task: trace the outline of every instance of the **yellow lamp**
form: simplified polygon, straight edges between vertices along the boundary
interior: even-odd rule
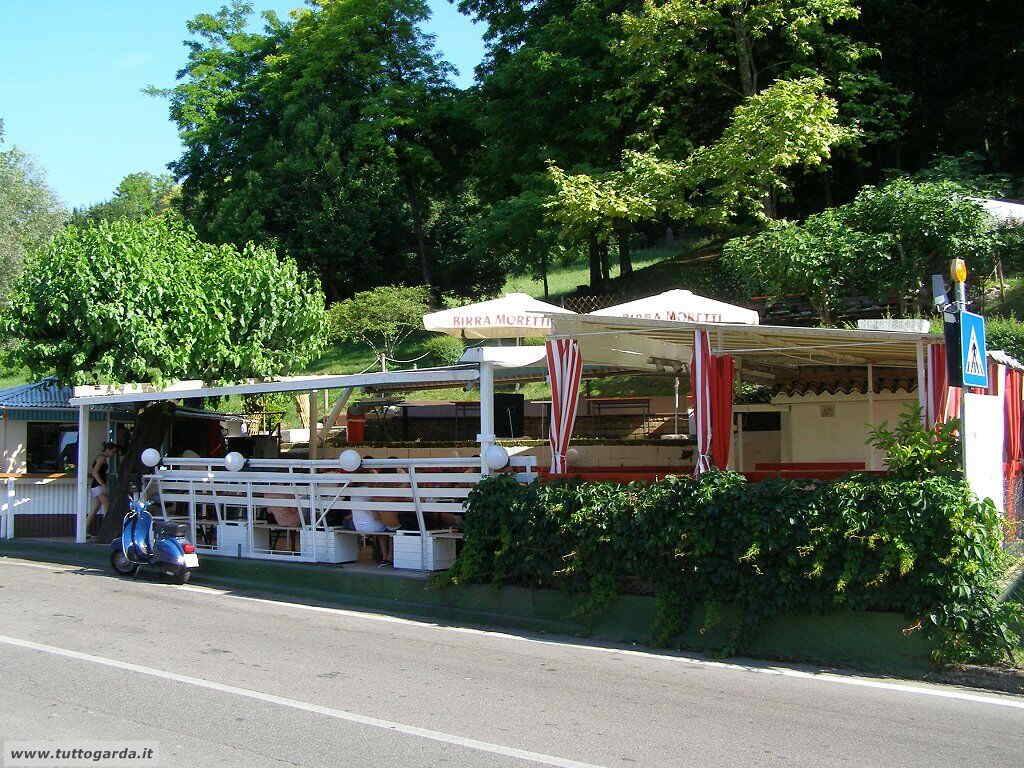
[[[965,282],[968,274],[966,264],[963,259],[954,259],[950,261],[950,276],[953,281],[961,283]]]

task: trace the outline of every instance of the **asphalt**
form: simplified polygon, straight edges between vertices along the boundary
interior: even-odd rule
[[[946,686],[834,674],[801,667],[719,663],[693,656],[660,654],[544,636],[506,634],[351,611],[258,599],[236,592],[116,578],[96,569],[0,559],[0,740],[29,739],[147,740],[158,742],[163,766],[538,766],[887,766],[1015,766],[1024,765],[1024,697]]]

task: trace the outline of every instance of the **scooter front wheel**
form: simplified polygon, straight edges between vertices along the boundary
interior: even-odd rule
[[[138,571],[140,566],[128,560],[123,552],[119,549],[112,551],[110,558],[110,562],[113,569],[119,574],[125,576],[134,576]]]

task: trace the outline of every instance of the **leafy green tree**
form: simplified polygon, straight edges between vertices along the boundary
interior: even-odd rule
[[[461,194],[466,145],[474,143],[470,117],[449,80],[452,69],[434,50],[433,39],[420,30],[430,11],[423,0],[315,0],[286,21],[266,12],[263,33],[248,31],[251,4],[236,0],[216,14],[201,14],[190,22],[189,58],[176,87],[164,91],[186,150],[171,169],[182,182],[182,211],[204,237],[219,242],[274,242],[302,265],[318,271],[332,300],[386,281],[400,280],[435,285],[436,293],[473,290],[473,278],[460,269],[445,271],[452,284],[437,281],[437,262],[450,254],[431,248],[430,229]]]
[[[709,143],[722,129],[732,107],[779,80],[825,77],[828,93],[839,105],[837,120],[844,126],[857,128],[855,135],[838,151],[856,163],[864,163],[859,154],[868,146],[895,139],[902,128],[906,98],[883,80],[873,68],[879,57],[878,49],[847,34],[849,25],[860,16],[857,0],[671,0],[660,4],[647,3],[639,11],[622,14],[623,39],[612,49],[629,63],[630,75],[618,96],[641,112],[641,126],[645,141],[656,144],[664,155],[681,158],[696,145]],[[831,161],[812,172],[826,181],[825,198],[831,198]],[[763,204],[769,217],[777,216],[778,189],[766,198]]]
[[[617,220],[636,221],[666,214],[674,219],[721,227],[740,214],[759,215],[766,193],[786,189],[787,180],[782,172],[789,167],[819,165],[829,158],[832,146],[850,138],[851,132],[836,124],[837,104],[823,93],[824,83],[819,77],[793,81],[780,81],[744,100],[733,112],[730,121],[720,137],[710,145],[697,148],[682,160],[663,158],[652,152],[625,151],[620,170],[599,175],[569,174],[554,165],[549,171],[557,191],[549,202],[550,215],[573,235],[608,234]]]
[[[0,298],[5,294],[10,283],[20,272],[27,253],[32,249],[44,246],[67,220],[67,213],[47,184],[44,173],[29,156],[15,147],[0,151]],[[0,148],[3,143],[3,124],[0,120]]]
[[[778,297],[788,294],[805,294],[824,325],[832,324],[843,297],[866,286],[867,264],[881,264],[886,262],[891,251],[891,238],[884,235],[870,235],[851,228],[840,210],[830,209],[810,217],[802,224],[785,221],[774,222],[761,234],[731,239],[723,249],[722,258],[726,267],[745,277],[751,293],[764,293]]]
[[[76,210],[73,215],[73,222],[79,224],[91,221],[108,220],[125,217],[135,219],[141,219],[156,215],[161,215],[170,211],[175,200],[181,192],[170,173],[157,175],[147,172],[131,173],[122,179],[110,200],[95,204],[83,210]]]
[[[830,323],[843,297],[863,293],[878,299],[898,298],[904,315],[920,302],[928,275],[943,272],[949,258],[967,258],[976,272],[987,275],[998,256],[1012,249],[1020,230],[996,228],[980,204],[968,196],[960,186],[947,182],[916,183],[902,178],[881,187],[865,187],[852,203],[809,216],[803,223],[781,222],[758,235],[731,239],[722,252],[725,265],[745,277],[750,284],[775,295],[805,293],[824,323]]]
[[[483,139],[474,164],[481,199],[488,207],[479,230],[490,254],[506,262],[515,272],[528,272],[542,279],[551,261],[567,254],[551,221],[545,221],[544,201],[551,188],[546,169],[550,161],[572,173],[613,170],[636,121],[612,96],[624,78],[623,62],[609,51],[620,33],[616,14],[641,7],[641,0],[471,0],[461,0],[459,8],[487,26],[488,55],[479,69],[477,124]],[[594,286],[607,274],[608,243],[593,237],[574,244],[567,253],[587,252]],[[620,249],[622,274],[630,271],[627,249]]]
[[[358,293],[350,299],[332,305],[329,310],[330,335],[336,340],[363,343],[371,349],[385,368],[387,359],[394,359],[399,345],[412,333],[423,328],[422,317],[430,310],[430,294],[427,286],[380,286],[371,290]]]
[[[280,260],[273,251],[250,245],[242,249],[204,244],[189,227],[169,216],[137,220],[125,218],[79,227],[70,225],[28,259],[24,273],[11,287],[9,307],[3,318],[3,330],[12,340],[11,358],[37,375],[53,372],[68,383],[154,381],[182,379],[225,381],[298,372],[323,348],[324,298],[316,280],[300,272],[292,260]]]
[[[886,291],[898,297],[904,311],[919,298],[929,275],[944,272],[949,258],[965,258],[976,273],[989,274],[993,268],[998,245],[998,231],[982,206],[966,194],[961,186],[950,182],[929,182],[916,184],[906,179],[897,179],[883,186],[866,186],[848,206],[850,225],[867,234],[887,235],[893,240],[889,259],[874,270],[874,279],[880,291]]]

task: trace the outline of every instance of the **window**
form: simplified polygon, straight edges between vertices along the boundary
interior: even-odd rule
[[[27,472],[62,472],[75,465],[77,458],[78,432],[76,425],[40,422],[30,422],[27,426]]]

